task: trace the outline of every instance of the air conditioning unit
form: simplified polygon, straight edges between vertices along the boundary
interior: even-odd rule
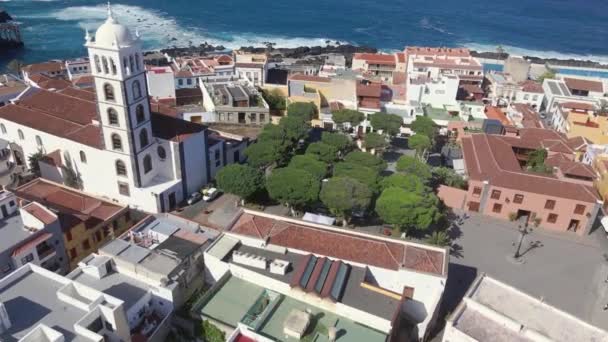
[[[275,259],[270,265],[270,271],[271,273],[276,274],[285,275],[287,272],[290,262],[283,260],[279,259]]]

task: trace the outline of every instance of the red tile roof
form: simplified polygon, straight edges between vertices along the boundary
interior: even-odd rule
[[[405,61],[405,53],[401,52],[397,53],[396,52],[397,60],[400,63],[405,63],[406,59]]]
[[[327,77],[314,76],[310,75],[299,74],[295,74],[289,78],[290,80],[299,81],[315,82],[330,83],[331,79]]]
[[[471,180],[486,181],[495,186],[541,194],[558,198],[566,198],[590,203],[594,203],[600,198],[593,187],[576,183],[559,180],[551,175],[545,175],[527,172],[522,170],[514,153],[513,147],[526,148],[531,150],[552,144],[551,140],[546,141],[546,137],[558,137],[565,147],[566,140],[557,133],[551,130],[527,128],[521,129],[519,137],[512,137],[482,134],[474,134],[462,138],[463,152],[468,175]]]
[[[152,113],[151,120],[154,136],[162,139],[176,142],[180,142],[186,139],[190,136],[204,131],[206,127],[200,124],[184,120],[180,118],[159,113]]]
[[[36,202],[32,202],[21,208],[42,222],[43,224],[48,225],[54,222],[58,219],[57,216]]]
[[[324,256],[395,270],[403,268],[440,275],[446,275],[444,267],[446,254],[436,250],[390,240],[381,239],[371,236],[365,236],[314,227],[306,224],[305,222],[297,223],[276,218],[262,216],[252,212],[244,212],[229,230],[233,233],[266,240],[268,244],[272,244]]]
[[[544,93],[544,91],[541,84],[537,82],[531,80],[527,80],[523,82],[522,81],[519,85],[521,86],[523,92],[538,93]]]
[[[384,54],[364,53],[354,53],[353,59],[361,60],[365,60],[369,64],[396,65],[395,59],[396,61],[395,55],[389,54]]]
[[[517,112],[521,113],[522,117],[522,125],[527,128],[544,128],[544,127],[541,121],[538,113],[532,109],[532,107],[527,104],[520,103],[516,103],[511,105]]]
[[[359,83],[360,84],[357,84],[356,90],[357,96],[362,97],[368,97],[379,98],[381,97],[382,89],[382,85],[378,83],[372,83],[367,85]]]
[[[35,201],[50,209],[56,211],[62,223],[62,229],[69,229],[82,222],[87,223],[87,226],[94,226],[97,224],[110,219],[127,208],[111,202],[96,198],[73,189],[39,178],[38,178],[15,189],[15,194],[19,197],[29,201]],[[65,222],[70,222],[67,227]]]
[[[567,142],[568,146],[575,151],[585,150],[588,145],[593,144],[590,140],[586,138],[581,136],[576,136],[578,137],[569,138]]]
[[[264,63],[246,63],[240,62],[242,63],[237,63],[236,62],[235,67],[240,68],[255,68],[262,69],[264,65]]]
[[[593,169],[588,165],[570,160],[563,156],[563,154],[557,154],[546,158],[545,164],[550,166],[559,168],[564,175],[569,175],[594,179],[597,177]]]
[[[580,90],[592,92],[596,92],[600,93],[603,92],[603,86],[602,82],[583,79],[571,78],[564,78],[564,81],[570,90]]]
[[[595,108],[592,104],[588,103],[572,102],[564,102],[560,104],[562,108],[577,110],[591,111],[595,109]]]
[[[409,55],[443,55],[453,57],[470,57],[470,53],[469,49],[463,48],[458,48],[436,47],[420,47],[412,46],[407,48],[406,46],[405,53]]]
[[[46,73],[53,72],[60,72],[64,70],[64,66],[62,62],[55,61],[48,62],[26,65],[28,66],[23,67],[23,70],[30,74]]]
[[[38,83],[38,86],[43,89],[52,90],[61,90],[72,86],[72,83],[63,79],[53,78],[51,79],[42,81]]]
[[[69,87],[59,91],[59,93],[84,100],[87,101],[92,102],[96,101],[96,96],[95,92],[90,90],[71,87]]]
[[[500,108],[492,106],[486,106],[485,111],[486,116],[488,119],[492,119],[500,121],[503,125],[510,125],[511,123],[508,119],[506,115],[504,114]]]
[[[101,137],[101,128],[92,122],[97,119],[97,109],[94,102],[60,93],[43,90],[39,90],[21,99],[17,104],[0,107],[0,118],[54,135],[96,148],[102,148],[103,144]]]
[[[49,233],[45,232],[44,233],[37,235],[24,243],[13,250],[12,255],[14,257],[23,253],[24,252],[29,250],[33,248],[37,245],[46,240],[47,240],[53,236]]]

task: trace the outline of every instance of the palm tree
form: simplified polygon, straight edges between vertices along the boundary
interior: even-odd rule
[[[448,246],[450,243],[450,238],[446,232],[444,231],[434,231],[426,240],[426,242],[430,244],[442,247]]]

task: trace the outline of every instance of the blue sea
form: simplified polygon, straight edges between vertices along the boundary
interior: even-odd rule
[[[121,22],[138,29],[144,40],[146,48],[153,49],[176,45],[183,46],[205,42],[224,45],[229,48],[275,42],[277,46],[326,45],[327,40],[373,46],[386,51],[400,50],[407,45],[446,46],[463,46],[482,51],[494,51],[499,44],[509,52],[521,55],[527,54],[542,57],[589,59],[608,63],[608,0],[472,0],[466,1],[444,0],[254,0],[127,0],[111,4],[116,16]],[[21,25],[26,48],[18,52],[0,51],[0,67],[12,58],[19,58],[29,63],[51,59],[83,56],[85,52],[83,45],[85,29],[94,30],[106,17],[105,2],[84,0],[0,0],[0,7],[4,7]]]

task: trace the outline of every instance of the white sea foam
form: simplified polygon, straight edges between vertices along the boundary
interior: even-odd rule
[[[133,30],[137,28],[148,46],[152,48],[161,48],[175,45],[186,46],[190,43],[197,45],[205,42],[215,45],[222,45],[228,48],[237,48],[243,46],[263,46],[265,41],[276,43],[276,47],[325,46],[327,39],[333,43],[336,39],[320,38],[286,37],[254,34],[255,33],[242,33],[234,34],[229,32],[216,34],[212,36],[205,32],[202,28],[181,26],[176,20],[159,11],[151,10],[136,6],[124,5],[112,5],[114,16],[122,23],[128,26]],[[94,30],[107,18],[107,8],[103,5],[97,6],[74,6],[47,13],[29,16],[39,18],[44,17],[67,21],[75,21],[82,29]]]
[[[568,60],[566,59],[583,60],[589,60],[608,65],[608,55],[602,55],[580,54],[565,53],[554,51],[527,49],[513,46],[501,45],[502,48],[507,52],[513,55],[522,56],[530,56],[542,58],[554,58]],[[462,45],[474,51],[485,52],[495,52],[499,44],[494,45],[486,44],[467,43]]]

